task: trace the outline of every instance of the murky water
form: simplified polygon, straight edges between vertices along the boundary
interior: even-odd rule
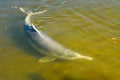
[[[68,0],[70,1],[62,0],[27,0],[21,1],[15,0],[9,1],[11,0],[0,0],[0,56],[0,80],[118,80],[120,79],[119,74],[120,76],[120,63],[119,65],[120,57],[120,48],[120,39],[119,35],[120,33],[119,28],[120,14],[120,1],[118,0],[105,0],[107,1],[101,0]],[[38,61],[37,61],[41,56],[41,54],[34,49],[27,41],[23,31],[24,21],[25,16],[26,18],[26,14],[22,13],[17,7],[21,7],[27,10],[27,11],[31,11],[35,12],[41,10],[48,10],[48,11],[38,17],[37,18],[34,23],[38,29],[42,29],[44,32],[63,45],[69,48],[82,54],[90,56],[94,58],[94,60],[90,61],[79,59],[71,61],[57,61],[45,63],[38,63]]]

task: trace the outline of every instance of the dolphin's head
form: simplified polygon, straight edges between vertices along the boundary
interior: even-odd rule
[[[68,48],[65,52],[64,50],[64,56],[69,59],[74,59],[81,58],[82,59],[93,60],[93,58],[88,56],[81,55],[78,53],[69,49]]]

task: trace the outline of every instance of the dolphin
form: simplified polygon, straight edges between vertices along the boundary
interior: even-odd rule
[[[81,54],[71,50],[72,49],[69,49],[64,46],[60,44],[56,41],[54,40],[46,34],[41,30],[38,30],[32,22],[32,20],[31,16],[35,15],[33,14],[39,14],[37,13],[29,13],[26,17],[25,19],[24,32],[26,36],[27,36],[29,41],[35,49],[36,49],[45,55],[47,56],[44,57],[39,59],[38,62],[45,62],[54,61],[56,58],[65,59],[71,60],[80,58],[89,60],[93,60],[93,58],[88,56],[81,55]],[[44,11],[42,12],[38,12],[41,13],[46,12]]]

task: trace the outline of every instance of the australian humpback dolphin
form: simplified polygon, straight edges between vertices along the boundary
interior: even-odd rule
[[[39,62],[45,62],[54,60],[56,58],[60,58],[67,59],[71,60],[81,58],[89,60],[90,60],[94,59],[88,56],[85,56],[80,54],[65,47],[54,40],[47,35],[41,30],[38,30],[33,23],[31,17],[33,15],[38,13],[28,13],[27,17],[25,19],[24,31],[30,42],[31,44],[32,42],[33,47],[34,47],[42,53],[43,53],[47,56],[48,56],[50,57],[46,57],[39,59]],[[41,12],[42,13],[45,11]]]

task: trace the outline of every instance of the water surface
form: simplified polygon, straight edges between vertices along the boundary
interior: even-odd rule
[[[101,0],[68,0],[70,1],[62,0],[26,0],[22,1],[18,0],[11,0],[13,1],[8,0],[4,1],[5,0],[0,0],[0,38],[0,80],[118,80],[120,79],[119,74],[120,76],[120,63],[119,65],[120,57],[120,48],[120,35],[119,37],[120,31],[119,32],[120,20],[120,1],[118,0],[105,0],[107,1]],[[80,53],[81,54],[90,56],[94,58],[94,60],[90,61],[79,59],[71,61],[62,61],[62,60],[46,63],[38,63],[37,60],[41,57],[41,53],[37,52],[28,42],[23,31],[24,21],[25,16],[26,18],[26,14],[22,13],[18,8],[18,7],[22,7],[28,11],[36,12],[41,10],[48,10],[47,12],[43,14],[36,18],[34,23],[38,29],[42,29],[45,33],[63,45],[67,47]]]

